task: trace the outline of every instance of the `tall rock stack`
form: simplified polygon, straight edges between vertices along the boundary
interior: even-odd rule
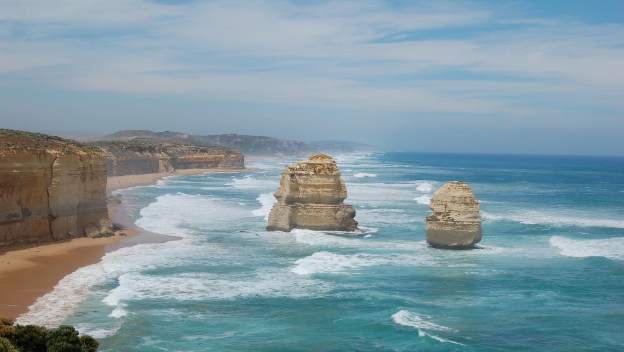
[[[427,241],[431,246],[440,248],[461,249],[466,249],[471,248],[482,239],[481,229],[480,208],[473,192],[467,183],[458,181],[453,181],[446,183],[433,194],[430,204],[433,213],[426,218]]]
[[[100,150],[83,146],[72,141],[40,134],[8,130],[0,130],[0,247],[14,245],[45,242],[84,236],[95,236],[112,234],[112,225],[109,220],[106,202],[106,168],[104,156]]]
[[[354,218],[356,210],[351,206],[343,203],[347,196],[347,190],[334,159],[327,155],[321,154],[312,156],[308,159],[287,167],[281,177],[279,189],[274,195],[277,200],[269,215],[267,230],[275,230],[288,232],[295,228],[319,230],[353,231],[357,229],[357,223]]]

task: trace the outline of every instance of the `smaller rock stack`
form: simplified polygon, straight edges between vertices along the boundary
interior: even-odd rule
[[[430,207],[433,213],[426,218],[427,241],[431,246],[439,248],[460,249],[466,249],[471,248],[482,239],[480,212],[479,204],[473,192],[467,183],[458,181],[452,181],[446,183],[434,193],[430,203]]]
[[[267,230],[272,231],[284,231],[288,232],[295,228],[319,230],[353,231],[357,229],[357,223],[354,219],[356,210],[350,205],[342,204],[347,195],[346,186],[342,179],[335,160],[326,154],[313,155],[307,160],[287,167],[282,174],[279,189],[274,195],[277,200],[269,215]]]

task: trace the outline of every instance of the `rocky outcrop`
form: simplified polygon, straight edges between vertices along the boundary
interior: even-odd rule
[[[356,210],[350,205],[342,204],[347,196],[347,190],[334,159],[324,154],[313,155],[307,160],[287,167],[281,177],[279,189],[274,195],[277,200],[269,215],[267,230],[276,230],[288,232],[295,228],[300,228],[318,230],[332,230],[353,231],[357,229],[357,223],[354,218]]]
[[[456,181],[446,183],[433,194],[430,204],[433,213],[426,218],[427,241],[431,246],[440,248],[463,249],[471,248],[482,239],[479,205],[473,192],[467,183]]]
[[[167,143],[160,143],[147,139],[134,139],[126,141],[98,142],[91,144],[103,150],[107,160],[107,175],[112,176],[172,172],[176,169],[244,168],[244,157],[239,151],[216,147],[207,147]]]
[[[108,218],[106,203],[106,169],[104,156],[99,150],[87,147],[65,139],[38,134],[8,130],[0,130],[0,246],[35,243],[66,239],[88,235],[95,236],[112,233],[112,225]]]

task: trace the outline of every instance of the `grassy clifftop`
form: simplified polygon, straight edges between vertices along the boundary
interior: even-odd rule
[[[91,153],[100,153],[99,149],[92,146],[87,145],[71,140],[62,138],[57,136],[53,136],[40,133],[7,129],[0,129],[0,155],[7,152],[18,150],[52,150],[64,153],[78,152]]]

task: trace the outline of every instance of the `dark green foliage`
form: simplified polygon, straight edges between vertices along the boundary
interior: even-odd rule
[[[99,346],[99,344],[93,337],[86,335],[82,335],[81,337],[80,335],[80,340],[81,344],[82,352],[96,352]]]
[[[13,320],[0,317],[0,352],[96,352],[99,346],[98,342],[90,336],[86,335],[79,336],[79,332],[75,330],[72,326],[61,326],[55,329],[49,330],[42,326],[28,325],[24,326],[20,325],[13,325]]]
[[[21,352],[16,348],[15,348],[7,338],[1,337],[0,338],[0,352]]]
[[[21,352],[46,352],[46,345],[48,332],[46,328],[40,326],[30,325],[22,326],[18,324],[15,328],[15,332],[12,341],[15,346],[19,348]]]
[[[81,345],[79,336],[78,332],[71,326],[63,325],[55,329],[49,331],[47,338],[47,352],[81,352]]]

